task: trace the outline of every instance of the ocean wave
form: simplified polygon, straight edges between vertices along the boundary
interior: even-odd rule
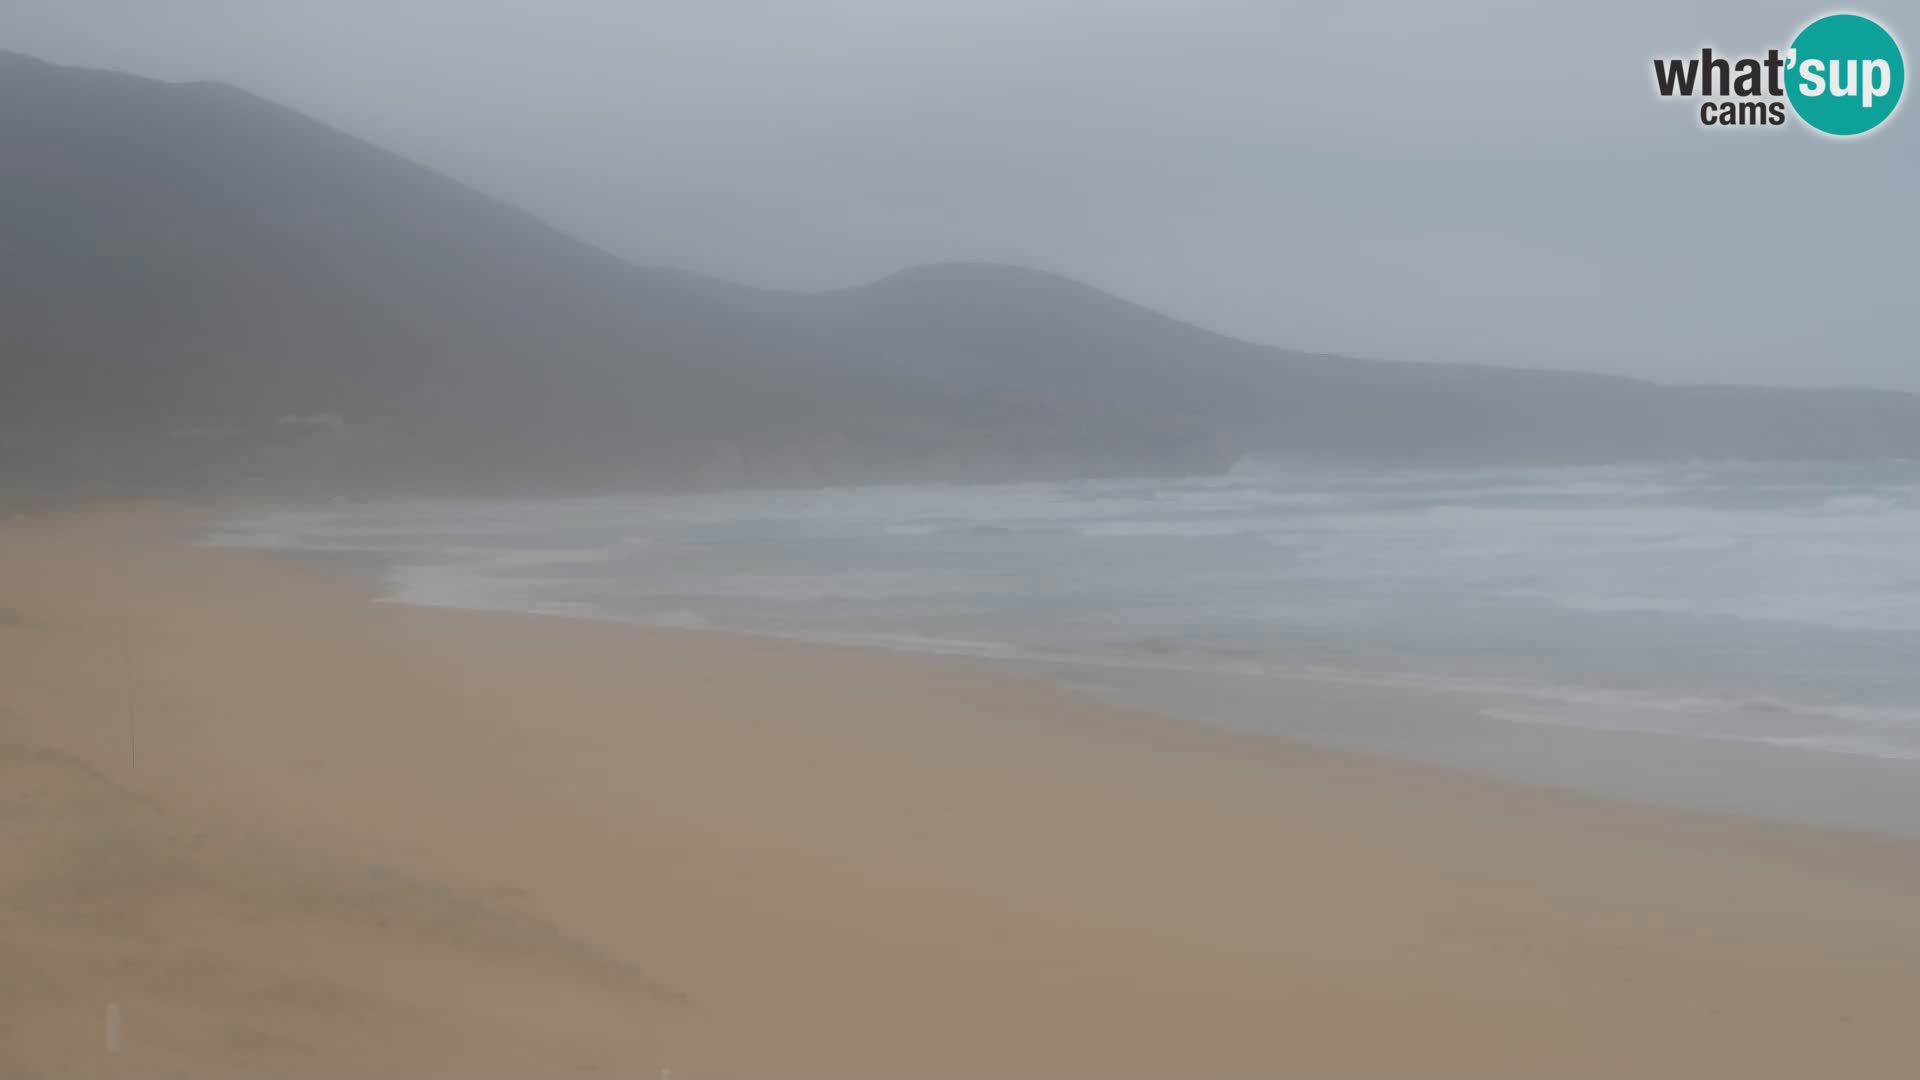
[[[1843,514],[1875,514],[1904,511],[1910,509],[1906,501],[1884,495],[1871,495],[1852,494],[1828,497],[1819,505],[1823,512]]]
[[[1772,741],[1812,749],[1907,746],[1920,704],[1920,470],[1909,468],[1655,466],[1569,470],[1244,470],[1229,477],[875,488],[518,501],[414,500],[285,511],[216,524],[206,541],[226,546],[376,554],[390,565],[388,598],[398,602],[693,626],[916,651],[1217,676],[1327,680],[1498,697],[1536,721]]]

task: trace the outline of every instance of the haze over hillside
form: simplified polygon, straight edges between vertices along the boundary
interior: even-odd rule
[[[1625,377],[1454,364],[1391,362],[1314,354],[1252,344],[1187,325],[1055,274],[993,265],[936,265],[907,270],[867,286],[786,301],[786,311],[873,368],[956,384],[1195,419],[1249,453],[1401,463],[1464,464],[1554,464],[1694,458],[1864,458],[1920,455],[1920,395],[1871,390],[1789,390],[1746,387],[1668,386]]]
[[[11,473],[25,481],[48,475],[121,488],[248,483],[449,488],[777,483],[917,475],[956,477],[1201,468],[1219,464],[1206,441],[1123,419],[1070,414],[1002,396],[835,368],[817,345],[780,320],[722,301],[682,275],[631,266],[428,170],[233,88],[209,84],[173,85],[0,54],[0,357],[10,392],[0,396]]]
[[[626,263],[448,179],[298,114],[222,84],[169,84],[0,54],[0,367],[1,484],[32,489],[328,491],[636,487],[1188,472],[1221,468],[1245,453],[1404,463],[1559,463],[1678,457],[1920,457],[1920,397],[1881,392],[1673,388],[1619,378],[1350,359],[1293,352],[1224,338],[1045,272],[982,264],[923,266],[860,288],[820,294],[773,293]]]

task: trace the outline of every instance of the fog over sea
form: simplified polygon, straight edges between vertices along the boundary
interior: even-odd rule
[[[272,513],[224,524],[208,539],[217,545],[378,555],[385,561],[390,600],[427,605],[616,618],[1016,661],[1197,717],[1649,797],[1806,819],[1920,830],[1920,714],[1920,464],[1714,464],[1566,469],[1417,470],[1297,468],[1249,462],[1220,477],[494,501],[408,500]]]

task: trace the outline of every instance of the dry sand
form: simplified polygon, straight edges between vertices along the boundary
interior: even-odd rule
[[[1889,1075],[1920,1071],[1920,850],[1895,840],[1634,807],[1169,722],[971,664],[561,620],[430,611],[376,604],[353,572],[184,546],[186,518],[129,512],[16,523],[0,530],[0,1074],[567,1075],[677,1076]],[[107,1005],[121,1008],[121,1051],[103,1047]]]

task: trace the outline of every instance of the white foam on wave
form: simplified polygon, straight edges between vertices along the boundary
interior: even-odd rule
[[[381,597],[382,601],[417,606],[465,610],[560,615],[591,615],[599,613],[592,604],[553,598],[542,582],[514,580],[468,564],[451,563],[394,564],[386,573],[387,588]]]
[[[645,546],[645,539],[610,544],[576,547],[557,547],[502,551],[484,549],[470,554],[477,564],[492,571],[537,569],[547,567],[595,565],[608,563],[630,556]]]
[[[1500,693],[1511,699],[1481,711],[1487,717],[1511,722],[1596,731],[1690,738],[1901,761],[1920,761],[1920,708],[1798,702],[1744,693],[1713,695],[1659,694],[1587,688],[1526,686],[1501,686]]]
[[[1864,514],[1869,515],[1903,511],[1909,509],[1905,501],[1883,495],[1856,495],[1831,496],[1821,503],[1820,508],[1824,512],[1842,514]]]

